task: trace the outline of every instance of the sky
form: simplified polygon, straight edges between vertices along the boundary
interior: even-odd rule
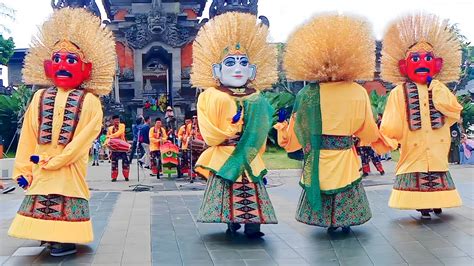
[[[259,0],[259,14],[267,17],[270,22],[270,42],[285,42],[287,38],[295,28],[316,14],[326,12],[336,12],[344,14],[353,14],[366,17],[372,24],[376,38],[381,39],[385,29],[391,21],[401,15],[413,12],[425,11],[437,14],[443,18],[449,19],[451,23],[458,23],[462,34],[466,36],[468,40],[474,41],[474,18],[473,14],[474,6],[474,0],[394,0],[388,1],[382,0]],[[0,2],[16,10],[16,21],[9,21],[5,18],[0,17],[0,23],[9,27],[17,48],[26,48],[37,28],[49,15],[52,11],[50,4],[52,0],[0,0]],[[203,17],[207,17],[207,10],[211,1],[209,0]]]

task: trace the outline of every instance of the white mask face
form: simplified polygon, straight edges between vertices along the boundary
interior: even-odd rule
[[[255,79],[256,71],[256,66],[249,63],[248,57],[245,55],[229,55],[219,64],[213,64],[213,74],[216,79],[219,79],[221,84],[225,86],[232,87],[242,87],[250,80]]]

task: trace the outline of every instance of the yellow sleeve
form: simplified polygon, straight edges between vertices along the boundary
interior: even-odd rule
[[[298,140],[294,130],[294,125],[295,121],[296,113],[293,113],[293,114],[290,118],[289,124],[287,121],[275,124],[274,127],[277,131],[277,135],[278,145],[283,148],[288,152],[294,152],[301,149],[301,145]]]
[[[38,107],[40,103],[40,95],[42,90],[38,90],[35,94],[27,110],[24,115],[22,127],[17,149],[13,171],[13,175],[12,178],[15,179],[21,175],[32,178],[32,169],[34,164],[30,161],[30,157],[35,154],[37,144],[38,136]]]
[[[110,132],[110,135],[109,133],[108,138],[121,138],[122,136],[125,132],[125,125],[121,123],[119,125],[119,129],[114,133]]]
[[[181,126],[178,131],[178,139],[181,140],[183,139],[184,134],[185,130],[185,126]]]
[[[434,107],[444,115],[446,116],[446,123],[450,126],[456,122],[460,119],[460,115],[463,108],[458,102],[456,96],[442,83],[437,80],[433,80],[429,88],[432,90],[432,98]]]
[[[162,138],[160,138],[164,141],[167,141],[168,140],[168,136],[165,129],[163,128],[161,128],[162,136]]]
[[[365,111],[364,109],[365,115],[364,121],[362,126],[353,134],[360,139],[360,146],[367,146],[376,141],[380,138],[380,133],[374,118],[373,114],[370,100],[366,91],[364,91],[365,99],[366,97],[365,104]]]
[[[155,143],[156,143],[160,140],[156,138],[155,139],[154,128],[153,126],[152,128],[150,128],[149,132],[149,136],[150,142]]]
[[[199,127],[202,136],[205,142],[210,146],[215,146],[233,137],[239,132],[242,120],[236,124],[232,124],[231,120],[235,113],[232,113],[230,106],[235,104],[232,98],[223,93],[211,88],[212,89],[206,89],[198,98],[197,108]],[[243,112],[241,117],[244,117]]]
[[[382,154],[396,149],[400,140],[402,139],[406,124],[405,122],[406,120],[405,97],[403,93],[403,85],[399,85],[394,89],[392,90],[388,98],[386,106],[384,111],[380,128],[381,138],[375,143],[371,145],[378,154]]]
[[[61,154],[55,156],[44,165],[42,169],[51,170],[55,170],[73,163],[88,153],[90,145],[97,137],[101,131],[103,115],[101,103],[98,97],[90,93],[88,93],[85,98],[84,101],[80,119],[77,125],[76,130],[80,129],[80,131],[75,134],[71,142],[67,144]]]

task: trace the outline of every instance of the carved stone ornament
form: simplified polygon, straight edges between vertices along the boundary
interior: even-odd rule
[[[128,42],[133,48],[137,48],[139,49],[144,47],[152,41],[159,41],[169,45],[175,48],[184,46],[186,44],[192,41],[197,32],[197,27],[187,27],[179,25],[175,14],[163,14],[156,10],[153,10],[147,14],[135,14],[135,24],[125,31],[125,36]]]
[[[65,7],[78,8],[85,8],[96,16],[101,17],[100,11],[97,5],[95,0],[51,0],[51,5],[53,9],[60,9]],[[102,2],[108,2],[106,1],[108,0],[104,1]]]

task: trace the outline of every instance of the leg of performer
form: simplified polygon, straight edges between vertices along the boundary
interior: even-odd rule
[[[260,231],[260,227],[261,225],[257,223],[249,223],[245,225],[244,233],[249,237],[252,238],[257,238],[261,237],[265,235],[264,233]]]
[[[361,147],[360,149],[360,153],[362,164],[362,168],[363,176],[368,176],[370,172],[369,158],[367,150],[367,147]]]
[[[125,181],[129,181],[130,161],[129,163],[128,157],[126,152],[123,152],[122,155],[122,169],[123,175],[125,179]]]
[[[378,172],[382,175],[386,174],[385,173],[381,162],[380,159],[370,147],[370,150],[368,150],[370,160],[371,160]]]
[[[154,176],[158,174],[158,171],[156,159],[157,159],[156,156],[156,151],[152,151],[151,153],[150,151],[150,157],[151,157],[150,161],[150,165],[152,173],[151,175]]]
[[[115,152],[111,152],[110,154],[111,166],[111,176],[112,182],[115,182],[118,176],[118,157],[116,153]]]
[[[160,177],[162,170],[161,153],[160,151],[156,151],[157,168],[157,178],[160,179]]]

